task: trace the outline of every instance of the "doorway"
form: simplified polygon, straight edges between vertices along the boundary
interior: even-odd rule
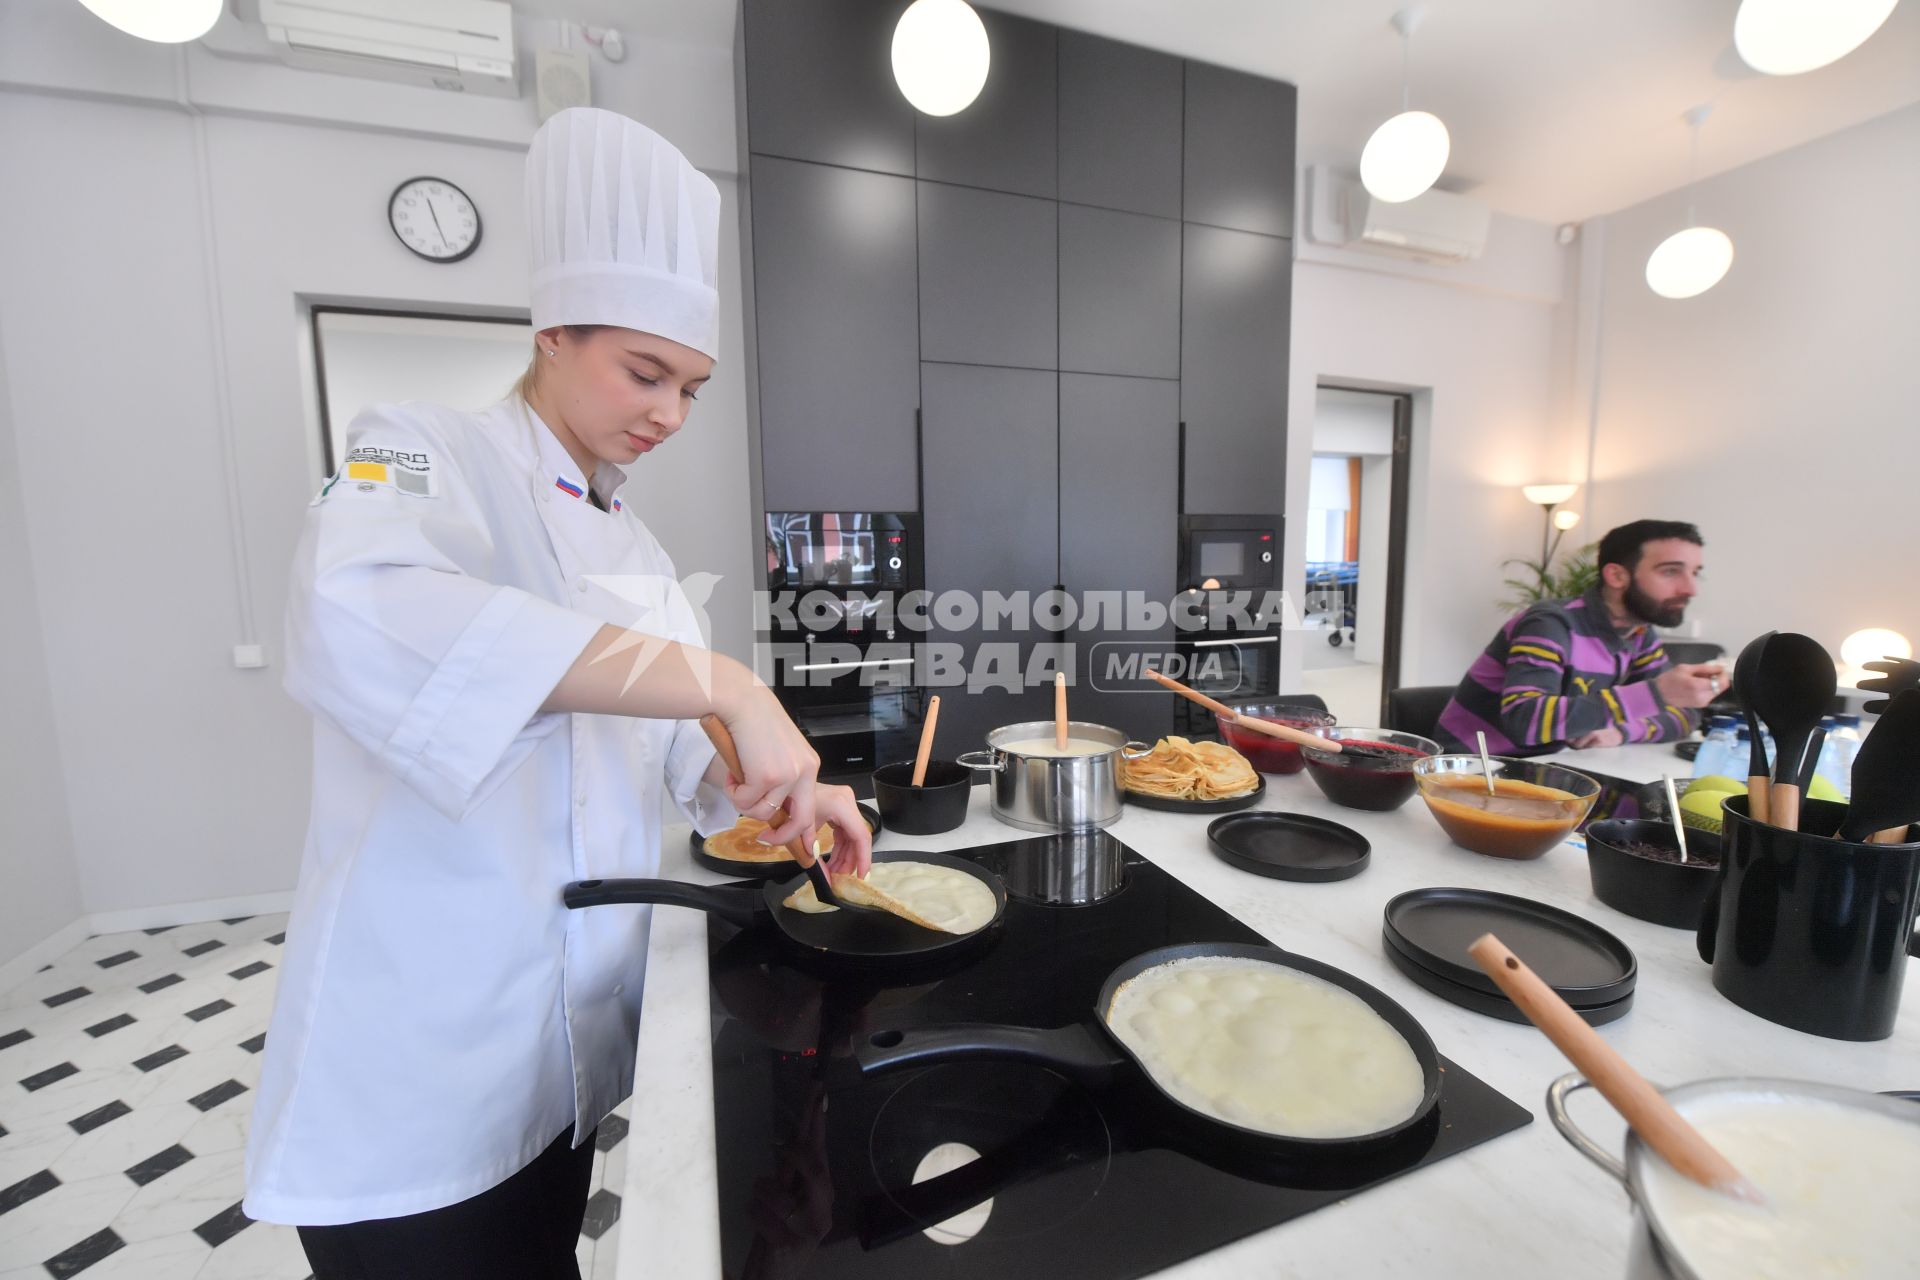
[[[1305,546],[1306,587],[1303,605],[1301,691],[1319,695],[1341,724],[1384,725],[1386,693],[1397,686],[1405,554],[1406,471],[1412,410],[1410,395],[1322,384],[1316,392]]]
[[[337,473],[349,425],[362,410],[371,404],[421,400],[465,410],[486,409],[506,396],[525,367],[532,349],[532,329],[525,319],[456,316],[316,305],[312,309],[315,374],[319,392],[319,454],[326,477]]]

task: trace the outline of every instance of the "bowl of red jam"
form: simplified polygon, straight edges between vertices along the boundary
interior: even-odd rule
[[[1300,745],[1295,742],[1266,735],[1215,714],[1221,739],[1247,759],[1254,769],[1264,774],[1298,774],[1304,766]],[[1315,707],[1271,701],[1229,703],[1239,715],[1286,725],[1313,733],[1320,733],[1335,723],[1334,717]]]
[[[1362,810],[1391,811],[1403,806],[1416,792],[1415,761],[1442,752],[1438,743],[1413,734],[1383,729],[1340,726],[1319,729],[1322,736],[1342,744],[1339,752],[1303,747],[1305,769],[1324,795],[1338,805]]]

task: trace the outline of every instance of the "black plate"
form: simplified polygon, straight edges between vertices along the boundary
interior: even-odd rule
[[[1447,1001],[1476,1012],[1514,1023],[1526,1024],[1530,1020],[1505,995],[1494,995],[1442,978],[1411,959],[1395,945],[1390,934],[1383,932],[1384,951],[1395,967],[1418,986]],[[1575,1006],[1575,1011],[1590,1025],[1602,1025],[1616,1020],[1629,1012],[1633,1003],[1633,996],[1631,992],[1622,998],[1594,1006]]]
[[[705,837],[694,831],[690,836],[691,853],[696,863],[717,873],[744,880],[784,879],[792,875],[797,868],[791,858],[763,863],[752,863],[716,857],[706,852],[704,846]],[[862,801],[858,807],[871,832],[877,835],[882,827],[881,819],[876,809]]]
[[[1352,877],[1366,869],[1370,859],[1369,842],[1353,829],[1322,818],[1282,812],[1264,811],[1221,817],[1208,825],[1208,844],[1218,856],[1239,869],[1263,876],[1297,881],[1326,882]]]
[[[1122,789],[1125,802],[1148,809],[1191,814],[1226,814],[1249,808],[1263,798],[1267,789],[1266,776],[1256,773],[1257,781],[1256,787],[1245,795],[1211,800],[1195,800],[1153,796]]]
[[[1567,1002],[1578,1007],[1598,1006],[1632,994],[1638,973],[1634,953],[1611,933],[1570,912],[1520,897],[1473,889],[1439,887],[1409,891],[1390,900],[1385,910],[1385,930],[1406,956],[1445,980],[1505,999],[1496,984],[1467,956],[1467,947],[1482,934],[1492,932]]]

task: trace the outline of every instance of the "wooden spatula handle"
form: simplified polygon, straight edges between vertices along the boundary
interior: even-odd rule
[[[710,714],[701,718],[700,725],[714,746],[718,755],[734,778],[744,780],[744,773],[731,732],[717,715]],[[811,867],[814,861],[811,843],[812,832],[797,837],[786,846],[802,869]],[[768,821],[769,828],[777,827],[785,822],[788,816],[784,809],[777,809]]]
[[[1764,824],[1770,823],[1771,807],[1769,803],[1771,780],[1765,773],[1749,775],[1748,780],[1748,815],[1753,821]]]
[[[1768,820],[1771,825],[1790,831],[1797,831],[1799,827],[1801,793],[1799,787],[1792,783],[1775,782],[1770,787],[1768,804],[1769,812]]]
[[[1162,686],[1215,713],[1226,718],[1230,721],[1236,718],[1237,714],[1234,709],[1175,680],[1158,671],[1149,669],[1146,674]]]
[[[1055,705],[1054,709],[1055,731],[1055,744],[1057,749],[1064,752],[1068,743],[1068,720],[1066,676],[1064,672],[1055,672]]]
[[[1467,949],[1471,956],[1529,1018],[1617,1110],[1644,1142],[1682,1174],[1708,1187],[1749,1199],[1757,1196],[1741,1174],[1584,1020],[1555,992],[1492,934],[1485,934]]]
[[[911,785],[916,788],[923,786],[929,762],[940,705],[940,695],[932,695],[929,700],[917,750]]]
[[[1329,752],[1338,753],[1343,749],[1340,742],[1291,726],[1263,719],[1244,713],[1235,713],[1233,720],[1235,724],[1261,734]]]

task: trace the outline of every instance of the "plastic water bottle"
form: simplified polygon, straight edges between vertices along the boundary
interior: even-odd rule
[[[1714,775],[1744,777],[1744,765],[1734,768],[1736,751],[1743,762],[1745,748],[1740,745],[1736,720],[1730,716],[1714,716],[1708,722],[1706,738],[1695,758],[1692,776],[1696,778]]]
[[[1834,723],[1829,729],[1817,771],[1828,779],[1842,794],[1850,799],[1852,768],[1863,737],[1860,732],[1861,717],[1856,714],[1843,714],[1831,718]]]

